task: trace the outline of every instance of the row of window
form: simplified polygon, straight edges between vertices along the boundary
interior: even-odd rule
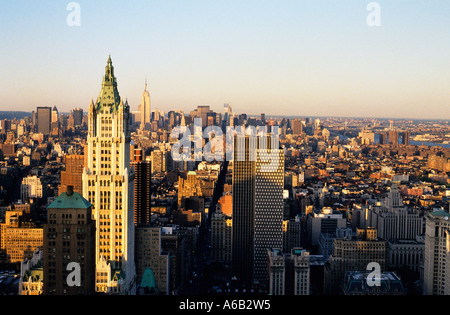
[[[109,187],[112,185],[110,184],[115,184],[115,187],[122,187],[122,181],[117,181],[113,182],[106,180],[94,181],[96,180],[88,180],[88,186],[91,187],[95,187],[98,182],[99,184],[99,186],[102,187]],[[95,191],[92,191],[92,195],[95,195]],[[89,192],[91,192],[90,190]]]

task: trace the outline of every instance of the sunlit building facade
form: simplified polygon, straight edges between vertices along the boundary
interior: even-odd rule
[[[88,157],[83,174],[83,195],[93,206],[93,216],[96,223],[96,291],[111,294],[133,294],[135,290],[134,235],[134,169],[130,164],[130,144],[131,140],[130,127],[130,109],[127,102],[124,103],[119,94],[111,58],[109,58],[107,64],[100,94],[96,102],[90,101],[88,119],[87,153]]]
[[[32,295],[34,296],[43,294],[43,287],[44,283],[43,274],[43,250],[37,250],[30,259],[28,258],[21,262],[21,269],[18,290],[18,295]]]
[[[34,252],[43,247],[43,229],[30,222],[21,222],[20,216],[24,215],[22,211],[7,211],[5,214],[5,222],[0,224],[1,237],[1,248],[7,255],[8,262],[13,263],[19,263],[26,259],[31,259]]]
[[[445,295],[449,293],[449,284],[446,280],[448,267],[446,263],[449,249],[448,243],[448,232],[450,229],[450,214],[446,211],[439,209],[437,209],[426,215],[425,249],[423,271],[423,295]]]
[[[148,90],[147,89],[147,80],[145,83],[145,89],[142,95],[141,99],[141,103],[139,107],[140,111],[141,124],[140,126],[141,130],[150,130],[151,128],[151,110],[150,95]]]

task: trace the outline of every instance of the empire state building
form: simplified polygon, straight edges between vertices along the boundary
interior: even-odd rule
[[[139,107],[141,115],[141,124],[140,129],[143,130],[150,130],[151,128],[151,111],[150,94],[148,90],[147,89],[147,80],[145,83],[145,89],[142,95],[141,101],[141,105],[139,105]]]
[[[135,294],[135,282],[136,276],[134,258],[134,169],[130,164],[130,109],[127,102],[124,103],[119,94],[111,58],[110,56],[106,66],[100,95],[94,104],[93,99],[89,107],[88,122],[87,150],[88,158],[83,174],[83,195],[93,206],[93,216],[96,223],[96,292],[110,294]]]

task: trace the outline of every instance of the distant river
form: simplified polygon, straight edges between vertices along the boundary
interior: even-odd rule
[[[409,143],[411,145],[417,145],[419,146],[423,144],[429,146],[439,146],[445,148],[450,148],[450,144],[445,144],[429,142],[418,141],[414,141],[410,140]],[[375,134],[374,141],[375,139],[375,143],[379,143],[380,142],[380,138],[379,134]],[[348,138],[349,137],[339,134],[339,140],[347,140]]]
[[[450,144],[433,143],[431,142],[414,141],[409,141],[409,144],[412,145],[419,145],[419,146],[423,144],[429,146],[440,146],[446,148],[450,148]]]

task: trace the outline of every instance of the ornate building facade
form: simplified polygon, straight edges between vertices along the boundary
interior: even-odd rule
[[[134,258],[134,169],[130,163],[130,145],[131,141],[130,126],[130,109],[127,102],[124,103],[119,94],[111,58],[109,57],[105,71],[100,94],[96,102],[91,101],[88,114],[87,161],[83,174],[83,195],[93,206],[93,216],[96,223],[96,291],[111,294],[134,294],[136,277]]]

